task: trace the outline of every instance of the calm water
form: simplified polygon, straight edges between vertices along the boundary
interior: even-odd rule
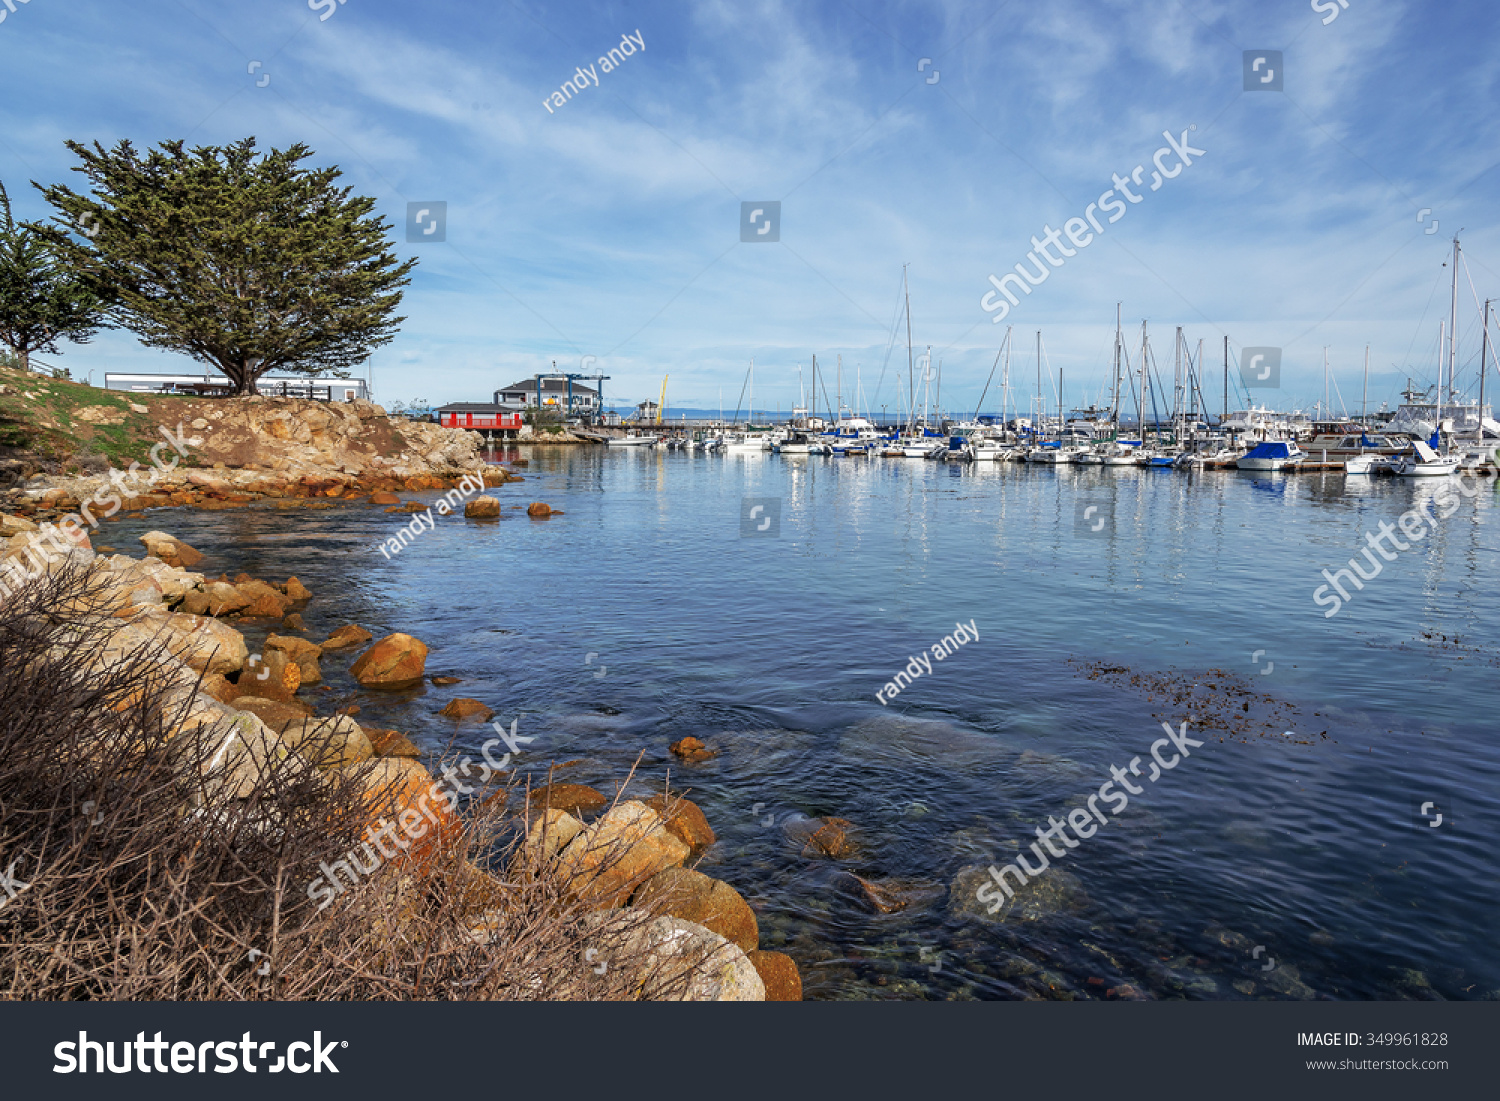
[[[567,515],[542,523],[510,510],[499,525],[445,518],[390,562],[376,549],[406,518],[361,505],[318,511],[160,512],[110,525],[95,541],[139,553],[134,537],[156,526],[214,555],[202,568],[302,579],[316,594],[305,618],[314,637],[347,621],[418,635],[432,647],[427,670],[463,677],[463,685],[383,697],[360,692],[345,675],[350,656],[326,660],[327,702],[359,700],[362,722],[405,729],[428,752],[476,748],[490,729],[454,726],[435,712],[456,694],[481,698],[531,737],[535,762],[582,760],[559,777],[611,788],[644,751],[636,792],[659,787],[669,765],[720,834],[702,869],[735,885],[761,915],[762,947],[786,950],[800,962],[809,996],[824,998],[1102,997],[1127,985],[1142,997],[1500,998],[1496,684],[1500,658],[1496,492],[1488,485],[1328,619],[1311,598],[1323,568],[1346,564],[1369,532],[1437,491],[1409,480],[1164,471],[532,447],[526,483],[493,491],[508,505],[542,499]],[[1048,905],[997,923],[973,902],[974,866],[1008,862],[1050,815],[1063,817],[1158,737],[1168,717],[1206,742],[1044,876]],[[859,827],[860,855],[841,862],[804,856],[786,826],[800,816],[839,815]],[[882,707],[875,694],[914,656],[972,619],[980,635]],[[914,904],[900,913],[874,913],[854,877],[907,880]],[[779,529],[741,536],[743,498],[779,498]],[[690,733],[720,750],[708,765],[677,766],[666,746]],[[1203,732],[1207,714],[1236,714],[1235,729]],[[1126,672],[1089,678],[1098,663]]]

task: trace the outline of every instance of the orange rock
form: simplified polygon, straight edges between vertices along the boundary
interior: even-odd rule
[[[538,502],[532,502],[527,509],[528,515],[534,519],[542,519],[549,518],[552,514],[552,509],[544,503]]]
[[[671,752],[678,757],[690,762],[699,762],[708,760],[716,756],[716,752],[708,747],[700,740],[695,737],[687,736],[674,743],[669,747]]]
[[[428,647],[418,640],[404,633],[394,633],[381,640],[357,659],[349,671],[361,685],[368,688],[395,690],[409,688],[421,683],[423,678]]]
[[[701,925],[748,952],[756,949],[758,942],[758,923],[753,911],[733,887],[696,871],[673,866],[659,872],[644,883],[635,893],[631,901],[632,907],[648,909],[656,914],[676,917]]]
[[[667,797],[659,795],[645,801],[646,805],[662,816],[668,831],[688,845],[693,856],[697,855],[716,843],[716,836],[701,809],[694,803],[685,799],[674,797],[669,801]]]
[[[470,519],[497,519],[500,515],[500,503],[496,498],[489,496],[480,496],[467,503],[464,510],[464,517]]]
[[[385,757],[340,767],[333,772],[359,776],[369,825],[380,831],[388,847],[398,853],[391,861],[404,870],[422,873],[431,870],[431,862],[441,849],[455,842],[462,833],[462,823],[448,810],[442,782],[435,780],[420,763],[406,758]]]
[[[370,632],[354,624],[349,624],[338,629],[319,647],[326,652],[350,648],[372,641],[373,636]]]
[[[380,491],[372,494],[370,498],[370,503],[374,505],[397,505],[402,504],[400,500],[395,494],[384,491]]]
[[[471,718],[477,718],[481,721],[489,721],[495,713],[491,708],[476,699],[468,698],[456,698],[444,707],[439,713],[445,717],[459,721]]]
[[[568,812],[588,812],[603,808],[608,802],[607,797],[597,790],[586,785],[562,783],[549,785],[534,789],[528,794],[527,805],[529,810],[553,809]]]
[[[421,757],[420,750],[400,731],[370,727],[362,727],[377,757],[397,757],[417,759]]]
[[[621,905],[641,883],[668,867],[680,866],[689,854],[688,846],[664,829],[658,814],[640,802],[619,803],[602,817],[585,828],[560,855],[560,870],[573,894],[597,906],[612,907]]]
[[[436,675],[429,678],[431,683],[435,686],[442,687],[456,685],[462,683],[462,679],[457,677],[440,675]]]
[[[779,952],[756,950],[747,953],[747,957],[763,981],[766,1001],[801,1001],[803,996],[800,975],[794,961],[788,956]]]
[[[294,602],[303,602],[311,599],[312,594],[296,577],[290,577],[282,588],[286,595]]]

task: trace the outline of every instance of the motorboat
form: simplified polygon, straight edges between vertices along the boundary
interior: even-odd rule
[[[1386,456],[1376,453],[1368,453],[1349,457],[1343,463],[1344,472],[1348,475],[1371,475],[1375,474],[1385,467],[1389,460]]]
[[[1457,455],[1441,455],[1427,442],[1414,439],[1411,451],[1393,457],[1386,462],[1385,466],[1391,473],[1401,476],[1450,476],[1459,469],[1461,461]]]
[[[658,441],[658,437],[653,435],[631,435],[623,437],[611,437],[606,441],[608,446],[652,446]]]
[[[1236,460],[1236,467],[1241,470],[1262,471],[1282,471],[1296,466],[1308,457],[1295,441],[1285,440],[1263,440],[1248,452]]]

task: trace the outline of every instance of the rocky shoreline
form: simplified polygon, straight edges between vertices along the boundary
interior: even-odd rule
[[[300,614],[315,597],[294,577],[281,581],[193,572],[204,556],[161,530],[140,536],[144,557],[96,552],[89,534],[102,520],[155,508],[229,509],[274,500],[277,507],[323,507],[336,499],[402,511],[397,492],[447,489],[461,478],[490,487],[523,480],[518,474],[481,463],[474,433],[391,419],[369,402],[342,406],[275,398],[207,402],[171,401],[186,419],[173,433],[194,463],[156,464],[149,474],[38,473],[10,494],[9,512],[0,513],[0,602],[43,573],[83,569],[115,622],[98,658],[104,664],[149,659],[171,678],[176,732],[238,742],[246,751],[224,755],[212,787],[222,799],[244,798],[264,770],[292,758],[331,774],[356,777],[369,797],[371,827],[431,818],[437,838],[462,826],[464,810],[456,798],[435,812],[440,784],[405,733],[358,724],[355,705],[321,716],[305,695],[324,681],[323,663],[355,655],[347,674],[371,693],[452,681],[426,673],[426,645],[400,632],[378,640],[351,622],[320,643],[306,637]],[[628,953],[667,973],[688,969],[677,996],[691,1000],[801,1000],[801,984],[794,961],[780,953],[759,951],[756,914],[733,887],[690,867],[716,839],[698,806],[665,793],[650,800],[612,801],[594,787],[553,783],[525,794],[518,820],[528,859],[541,859],[563,890],[603,916],[628,908],[643,912]],[[459,722],[493,717],[481,701],[457,698],[442,713]],[[491,868],[468,867],[484,897],[503,897],[505,885]],[[478,497],[462,510],[475,523],[499,516],[494,497]],[[258,654],[238,627],[271,629]],[[476,913],[471,931],[477,939],[498,923],[492,914]],[[149,492],[122,493],[132,476],[150,478]],[[544,519],[552,511],[534,502],[530,515]]]

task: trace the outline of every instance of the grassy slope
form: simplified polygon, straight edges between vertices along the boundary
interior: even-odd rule
[[[0,433],[0,458],[35,459],[69,473],[109,465],[126,468],[132,460],[147,463],[149,448],[161,439],[157,425],[176,420],[161,405],[189,400],[179,396],[142,396],[111,391],[0,366]],[[107,419],[120,421],[115,424],[95,423],[78,415],[81,410],[92,407],[107,410]],[[139,413],[132,408],[147,408],[149,412]]]

